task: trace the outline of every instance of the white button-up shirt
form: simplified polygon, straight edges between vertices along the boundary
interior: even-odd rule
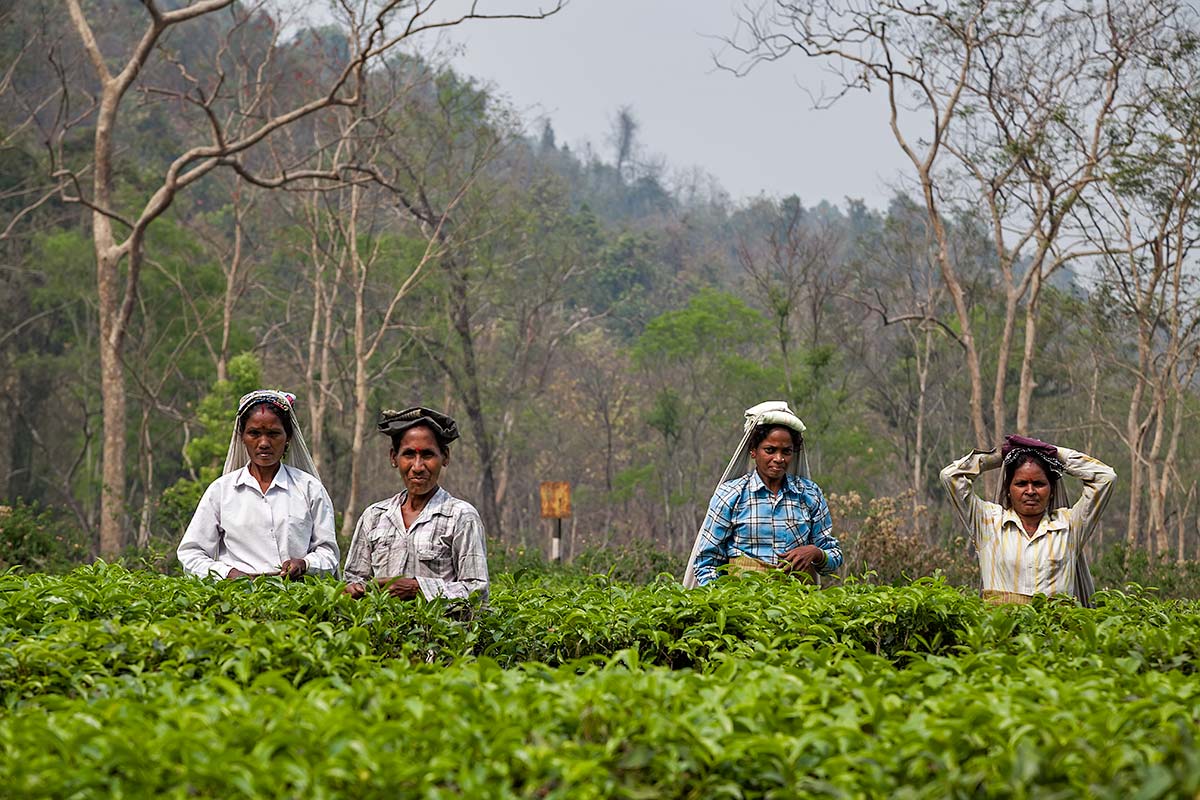
[[[436,597],[465,598],[474,592],[481,592],[486,601],[489,583],[483,525],[477,511],[471,504],[450,495],[444,488],[439,487],[409,528],[404,525],[401,507],[407,496],[407,490],[368,507],[358,522],[345,565],[345,580],[349,583],[365,583],[371,578],[413,577],[417,580],[423,596],[428,600]]]
[[[284,560],[303,558],[310,573],[337,574],[340,555],[335,535],[333,507],[328,494],[319,479],[302,470],[282,464],[265,493],[246,467],[218,478],[206,490],[177,550],[179,561],[188,573],[202,577],[213,575],[225,578],[233,567],[250,574],[277,572]]]
[[[970,534],[978,552],[983,590],[1029,595],[1038,593],[1075,595],[1076,557],[1094,528],[1110,494],[1116,475],[1112,468],[1085,454],[1058,446],[1058,459],[1063,462],[1066,473],[1079,479],[1083,486],[1079,500],[1069,508],[1047,509],[1034,533],[1027,534],[1016,511],[978,498],[972,490],[973,481],[984,471],[1000,467],[1003,458],[995,451],[975,451],[945,467],[940,475],[961,520]]]

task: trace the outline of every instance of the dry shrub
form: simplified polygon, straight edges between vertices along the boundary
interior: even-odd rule
[[[855,491],[843,495],[832,494],[827,498],[835,521],[835,531],[842,545],[845,561],[841,572],[843,576],[864,576],[873,583],[902,584],[917,578],[940,574],[953,583],[972,586],[977,584],[977,563],[964,537],[959,536],[948,545],[935,541],[929,534],[928,509],[921,505],[914,506],[912,493],[879,497],[866,501]]]

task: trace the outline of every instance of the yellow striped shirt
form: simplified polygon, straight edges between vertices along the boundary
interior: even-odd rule
[[[1116,474],[1112,468],[1085,454],[1058,446],[1058,458],[1063,462],[1067,474],[1079,479],[1083,486],[1082,495],[1072,507],[1047,510],[1034,534],[1026,534],[1016,511],[978,498],[972,490],[973,482],[981,473],[1002,466],[1002,457],[998,451],[975,451],[943,468],[940,477],[950,496],[960,520],[970,535],[978,552],[983,590],[1029,595],[1040,593],[1074,595],[1076,556],[1091,534],[1109,497]]]

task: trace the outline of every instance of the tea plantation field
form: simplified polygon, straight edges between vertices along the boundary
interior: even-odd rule
[[[1055,600],[996,610],[938,581],[897,588],[851,584],[818,592],[781,576],[755,576],[691,593],[668,581],[636,588],[592,576],[498,575],[489,606],[399,603],[378,595],[351,602],[332,581],[287,585],[272,580],[212,584],[97,565],[62,576],[0,574],[0,797],[373,797],[697,798],[776,797],[1195,797],[1200,790],[1200,606],[1136,594],[1102,593],[1093,611]]]

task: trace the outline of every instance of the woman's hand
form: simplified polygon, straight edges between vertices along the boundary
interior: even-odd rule
[[[817,568],[824,565],[827,557],[822,549],[814,545],[802,545],[782,554],[780,567],[789,572],[800,571],[806,572],[810,571],[815,572]]]
[[[226,580],[233,580],[241,578],[253,578],[258,576],[254,574],[244,572],[236,568],[231,568],[226,576]]]
[[[278,573],[279,576],[292,580],[298,580],[307,572],[307,562],[303,559],[290,559],[283,562]]]
[[[419,582],[414,578],[399,577],[395,578],[381,578],[376,580],[380,588],[386,590],[392,597],[403,600],[412,599],[416,597],[419,591]]]
[[[362,583],[352,583],[346,585],[343,591],[343,593],[350,595],[353,599],[360,599],[366,594],[366,586]]]

